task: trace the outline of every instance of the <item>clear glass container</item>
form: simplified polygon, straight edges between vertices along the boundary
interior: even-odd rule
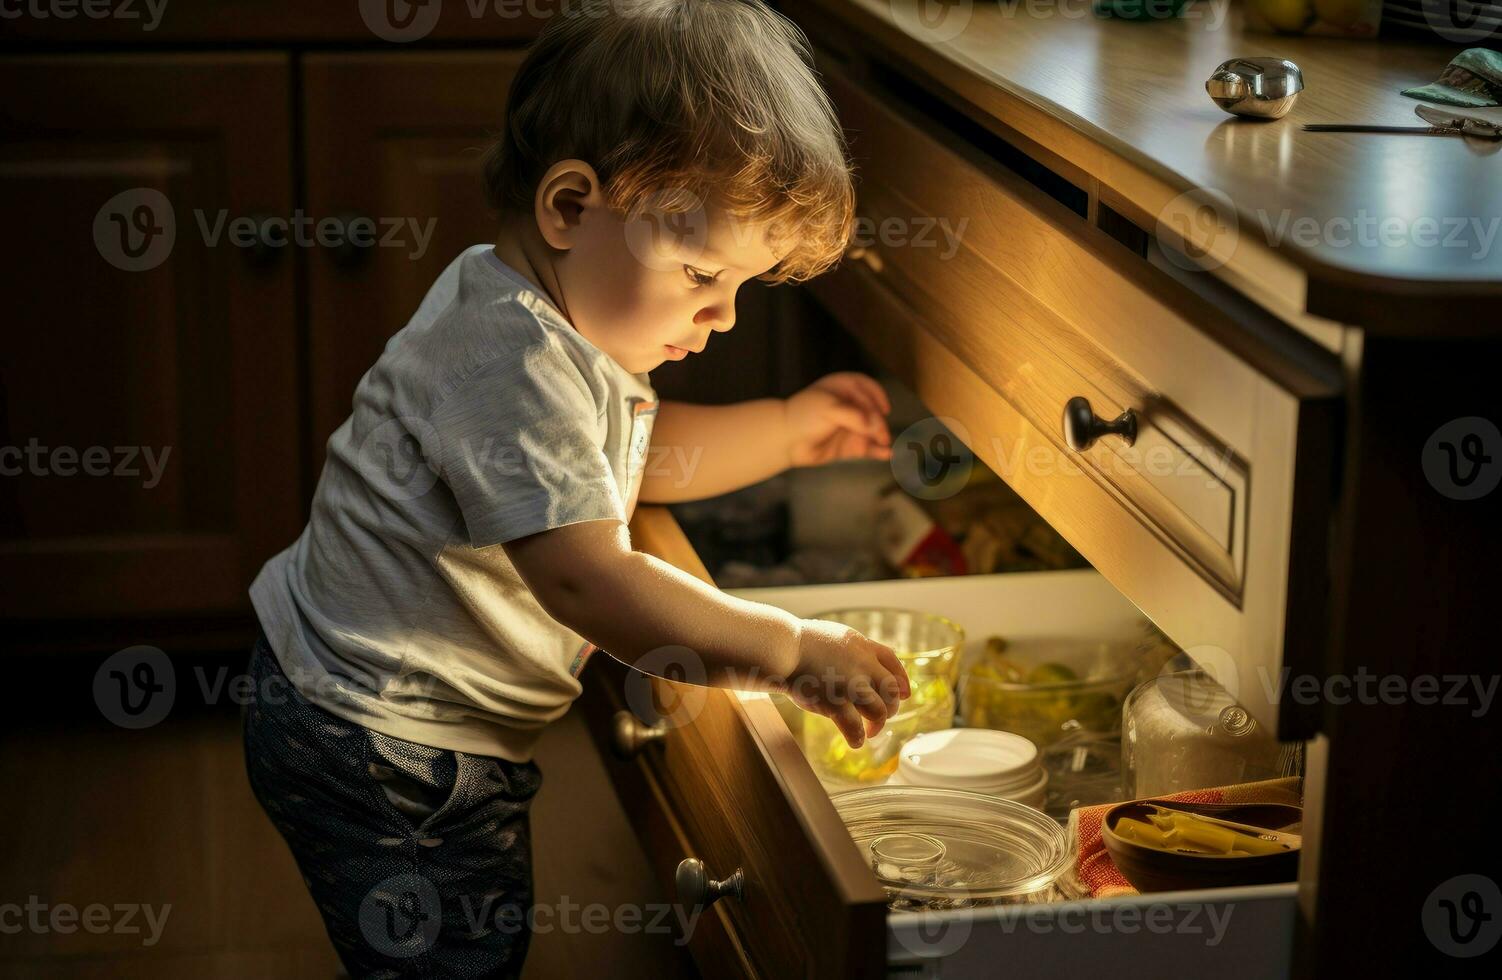
[[[991,728],[1023,735],[1044,749],[1070,733],[1082,731],[1113,735],[1120,730],[1122,703],[1136,681],[1142,657],[1136,645],[1130,642],[1111,643],[1094,640],[1042,639],[1007,642],[1003,649],[988,648],[979,660],[966,670],[960,682],[960,723],[970,727]]]
[[[1194,668],[1165,672],[1141,684],[1129,693],[1122,719],[1122,765],[1126,798],[1136,799],[1198,789],[1269,779],[1284,775],[1286,754],[1274,736],[1260,725],[1204,669]]]
[[[1055,897],[1054,883],[1067,868],[1072,856],[1063,828],[1040,811],[1013,801],[961,790],[900,786],[874,786],[834,794],[833,804],[888,895],[889,907],[895,910],[947,909],[1038,901]]]

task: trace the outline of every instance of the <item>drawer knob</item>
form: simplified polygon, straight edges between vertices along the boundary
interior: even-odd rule
[[[708,907],[727,894],[732,895],[737,899],[743,898],[744,875],[742,869],[738,868],[725,880],[715,880],[711,878],[703,861],[696,858],[686,858],[678,864],[676,871],[676,885],[680,903],[689,907]]]
[[[639,720],[631,711],[622,709],[614,714],[612,729],[612,744],[616,754],[622,758],[632,758],[648,743],[660,740],[666,736],[669,727],[663,723],[649,726]]]
[[[1064,436],[1069,447],[1076,452],[1083,452],[1091,447],[1097,439],[1107,434],[1120,436],[1128,447],[1134,444],[1137,434],[1137,418],[1133,409],[1128,409],[1115,419],[1108,421],[1096,416],[1087,398],[1076,395],[1066,403],[1063,415]]]

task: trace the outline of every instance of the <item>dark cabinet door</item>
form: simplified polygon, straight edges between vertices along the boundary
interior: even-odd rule
[[[247,586],[262,562],[296,535],[301,513],[293,256],[257,245],[251,224],[292,214],[290,62],[283,54],[12,57],[0,65],[0,207],[9,228],[0,245],[7,283],[0,385],[0,618],[37,620],[245,612]]]
[[[313,55],[304,60],[305,135],[308,208],[312,215],[331,219],[330,245],[313,252],[309,268],[311,441],[314,465],[321,465],[326,439],[350,413],[354,387],[380,354],[390,336],[404,326],[439,273],[464,247],[496,239],[495,219],[485,204],[480,172],[484,146],[502,124],[507,90],[524,52],[508,51]]]

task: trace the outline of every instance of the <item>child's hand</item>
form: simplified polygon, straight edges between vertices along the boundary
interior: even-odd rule
[[[798,664],[788,679],[787,696],[801,708],[831,718],[852,748],[859,748],[867,738],[880,732],[887,718],[897,712],[900,701],[910,696],[910,682],[905,668],[891,648],[870,639],[848,626],[821,620],[802,620],[799,625]]]
[[[889,459],[891,438],[885,419],[891,408],[885,392],[873,378],[858,372],[841,372],[827,375],[785,401],[785,411],[789,457],[792,467],[808,466],[849,458]]]

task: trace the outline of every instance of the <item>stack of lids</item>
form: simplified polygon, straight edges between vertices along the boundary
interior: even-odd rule
[[[987,794],[1038,808],[1044,805],[1048,777],[1035,744],[1021,735],[983,728],[955,728],[918,735],[907,742],[900,751],[897,771],[890,780],[891,784],[963,790]]]

